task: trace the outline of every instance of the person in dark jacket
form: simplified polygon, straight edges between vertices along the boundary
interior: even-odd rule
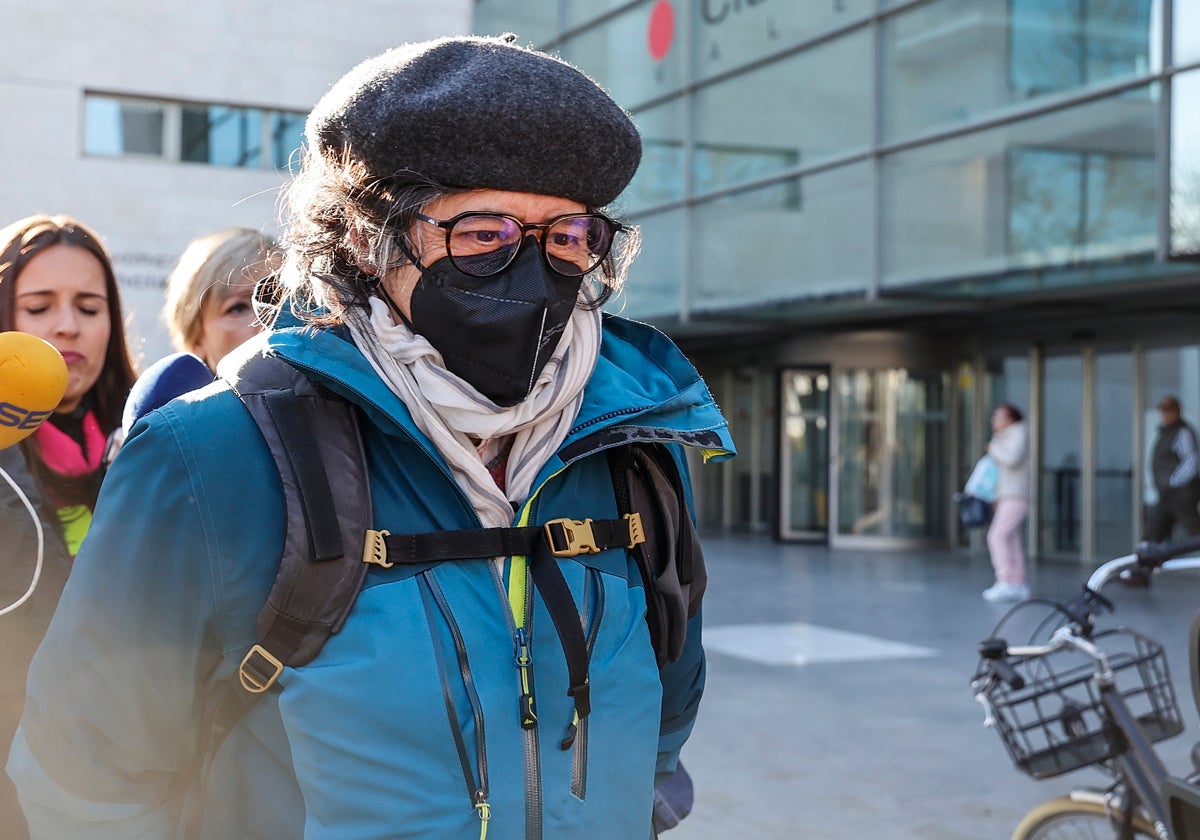
[[[1151,470],[1158,499],[1148,522],[1146,538],[1155,542],[1170,541],[1177,527],[1183,536],[1193,536],[1200,533],[1200,451],[1195,430],[1182,418],[1179,400],[1174,395],[1166,395],[1159,404],[1161,423],[1151,456]]]
[[[29,701],[8,765],[36,838],[205,838],[646,840],[652,833],[655,784],[671,776],[695,720],[705,681],[700,609],[684,610],[680,648],[658,662],[637,556],[624,541],[584,546],[544,563],[550,524],[624,523],[610,459],[651,443],[673,463],[679,498],[691,501],[686,450],[708,461],[733,456],[729,429],[697,371],[661,332],[599,309],[620,288],[637,245],[637,233],[605,212],[630,182],[641,159],[641,140],[629,116],[596,84],[568,63],[500,38],[458,37],[402,46],[363,63],[331,88],[308,118],[302,168],[290,187],[279,318],[221,363],[223,380],[165,404],[136,422],[105,483],[94,523],[30,673]],[[313,390],[351,403],[369,483],[370,534],[429,538],[422,545],[492,529],[534,536],[532,549],[450,559],[425,549],[385,556],[344,553],[366,577],[347,615],[313,660],[275,670],[256,704],[226,728],[220,710],[240,705],[247,653],[263,658],[256,631],[287,541],[303,540],[305,522],[291,521],[273,453],[234,387],[256,359],[289,369]],[[575,683],[559,625],[575,631],[588,659],[585,679]],[[546,596],[531,567],[559,572],[568,598]],[[334,480],[355,465],[335,465],[328,487],[334,494],[357,482]],[[307,448],[288,450],[301,463]]]

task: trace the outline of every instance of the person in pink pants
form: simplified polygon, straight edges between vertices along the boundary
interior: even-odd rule
[[[1027,516],[1029,503],[1029,441],[1028,430],[1021,411],[1010,403],[1002,403],[995,409],[991,420],[993,433],[987,452],[999,467],[994,516],[987,532],[987,542],[996,582],[982,593],[985,600],[992,602],[1018,601],[1027,599],[1030,593],[1026,582],[1025,563],[1021,526]]]

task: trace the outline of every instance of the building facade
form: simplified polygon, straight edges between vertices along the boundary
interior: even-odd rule
[[[782,538],[883,546],[920,542],[968,544],[956,526],[951,498],[986,445],[991,408],[1002,399],[1018,404],[1031,419],[1034,486],[1027,540],[1034,555],[1088,560],[1129,549],[1154,498],[1144,472],[1160,395],[1176,393],[1193,421],[1200,413],[1200,4],[1188,0],[613,0],[476,0],[474,26],[480,33],[512,32],[585,68],[629,110],[643,133],[646,158],[620,207],[643,231],[645,247],[618,306],[672,334],[698,362],[733,423],[742,457],[700,476],[705,524],[774,532]]]
[[[114,257],[135,352],[145,364],[172,350],[160,317],[165,277],[190,239],[229,226],[247,226],[275,232],[278,226],[278,199],[308,110],[333,82],[359,61],[402,42],[471,31],[471,0],[355,0],[351,2],[240,0],[167,1],[135,0],[48,0],[37,3],[7,3],[0,14],[8,38],[0,59],[0,105],[7,129],[0,138],[0,225],[36,212],[70,214],[99,231]]]

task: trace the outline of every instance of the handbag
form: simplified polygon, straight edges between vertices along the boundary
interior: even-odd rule
[[[962,493],[955,495],[954,499],[958,506],[959,518],[963,526],[967,528],[974,528],[987,526],[991,521],[994,511],[994,507],[992,503],[973,495]]]

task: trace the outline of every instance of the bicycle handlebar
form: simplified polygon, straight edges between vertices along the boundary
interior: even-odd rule
[[[1072,626],[1060,628],[1046,645],[1010,648],[1003,638],[988,638],[979,643],[979,655],[987,663],[986,672],[990,678],[1004,682],[1016,691],[1023,688],[1027,681],[1009,664],[1008,657],[1041,656],[1067,645],[1075,647],[1095,659],[1101,671],[1108,671],[1107,661],[1103,654],[1090,643],[1093,616],[1100,610],[1113,610],[1114,606],[1100,591],[1129,568],[1138,567],[1152,571],[1159,569],[1166,571],[1200,568],[1200,557],[1179,558],[1183,555],[1200,551],[1200,536],[1177,543],[1140,543],[1134,553],[1105,562],[1093,572],[1079,594],[1068,603],[1058,605],[1069,619]]]
[[[1008,660],[1009,656],[1025,659],[1045,656],[1066,647],[1075,649],[1092,659],[1096,666],[1097,679],[1112,680],[1112,673],[1106,653],[1071,626],[1063,626],[1056,630],[1046,644],[1009,647],[1004,639],[994,638],[984,639],[979,645],[979,652],[986,665],[986,674],[992,680],[1001,680],[1015,690],[1020,690],[1027,684],[1026,680],[1016,671]],[[982,684],[982,694],[987,694],[988,688]]]
[[[1167,561],[1191,553],[1200,551],[1200,537],[1193,537],[1189,539],[1174,543],[1163,543],[1143,542],[1138,544],[1135,549],[1138,565],[1147,568],[1154,568],[1160,566]]]
[[[991,673],[1008,684],[1013,690],[1018,690],[1024,687],[1025,681],[1012,667],[1007,660],[1008,650],[1007,642],[1003,639],[993,637],[980,642],[978,648],[981,657],[988,662]]]
[[[1103,588],[1127,569],[1137,567],[1149,571],[1158,569],[1169,570],[1194,569],[1200,568],[1200,557],[1176,559],[1186,554],[1200,551],[1200,538],[1177,543],[1140,543],[1135,549],[1134,553],[1105,562],[1092,573],[1085,587],[1085,593],[1099,600],[1100,605],[1111,610],[1113,605],[1099,593]]]

